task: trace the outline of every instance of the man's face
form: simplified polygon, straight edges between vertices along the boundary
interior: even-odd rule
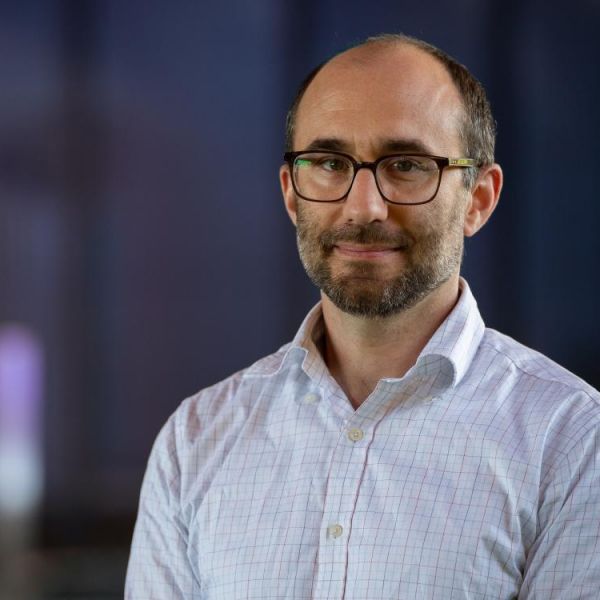
[[[463,251],[463,225],[467,195],[459,169],[445,171],[437,197],[429,205],[399,206],[386,203],[378,192],[372,173],[365,169],[358,171],[351,191],[343,202],[327,204],[310,202],[296,197],[289,181],[289,170],[283,166],[281,177],[287,208],[296,224],[299,253],[309,277],[336,306],[347,313],[369,317],[386,317],[411,307],[458,273]],[[298,111],[294,144],[296,150],[315,149],[344,151],[361,161],[372,161],[384,154],[410,150],[451,157],[463,156],[458,132],[462,113],[460,97],[444,68],[424,52],[408,47],[359,48],[343,55],[325,67],[308,88]]]

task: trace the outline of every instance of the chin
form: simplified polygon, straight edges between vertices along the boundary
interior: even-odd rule
[[[353,278],[343,284],[339,283],[322,290],[332,303],[340,310],[350,315],[368,318],[387,318],[402,312],[417,303],[419,299],[411,294],[401,293],[391,285],[379,284],[374,280],[363,279],[358,281]]]

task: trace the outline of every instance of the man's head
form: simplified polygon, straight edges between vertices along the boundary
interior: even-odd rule
[[[443,169],[436,197],[427,204],[409,206],[390,203],[383,198],[375,181],[375,172],[365,168],[357,170],[349,192],[338,202],[313,202],[300,198],[293,189],[290,165],[283,165],[280,173],[286,208],[297,228],[300,256],[311,279],[336,306],[346,312],[367,317],[386,317],[411,307],[452,278],[457,278],[463,251],[463,235],[473,235],[485,222],[495,206],[501,186],[501,170],[493,162],[494,129],[489,106],[480,85],[462,67],[432,47],[411,38],[388,36],[370,40],[335,57],[320,67],[303,86],[288,116],[288,150],[341,151],[356,161],[370,163],[385,155],[419,153],[452,158],[474,158],[479,169]],[[338,161],[329,161],[326,170],[340,169]],[[406,166],[406,161],[392,164]]]

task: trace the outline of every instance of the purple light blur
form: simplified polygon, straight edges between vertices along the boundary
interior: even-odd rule
[[[37,442],[40,434],[43,381],[43,353],[39,342],[34,334],[26,327],[14,324],[0,326],[0,437],[24,437]]]

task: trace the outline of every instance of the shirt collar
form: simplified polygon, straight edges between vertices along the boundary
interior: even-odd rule
[[[457,303],[451,312],[427,343],[410,372],[417,372],[423,376],[439,374],[441,369],[446,375],[448,387],[454,387],[462,380],[472,361],[483,336],[485,327],[474,298],[466,281],[461,277],[459,283],[460,295]],[[322,379],[327,369],[318,348],[318,342],[324,331],[322,308],[320,301],[310,311],[301,325],[291,343],[284,346],[275,354],[260,361],[251,367],[247,373],[253,375],[275,375],[287,364],[301,364],[303,370],[313,379]]]
[[[457,303],[451,312],[430,339],[418,357],[415,367],[427,371],[432,363],[439,358],[444,358],[452,369],[450,387],[455,387],[462,379],[470,366],[484,334],[485,326],[481,316],[475,299],[466,281],[460,277],[459,284],[460,295]]]

